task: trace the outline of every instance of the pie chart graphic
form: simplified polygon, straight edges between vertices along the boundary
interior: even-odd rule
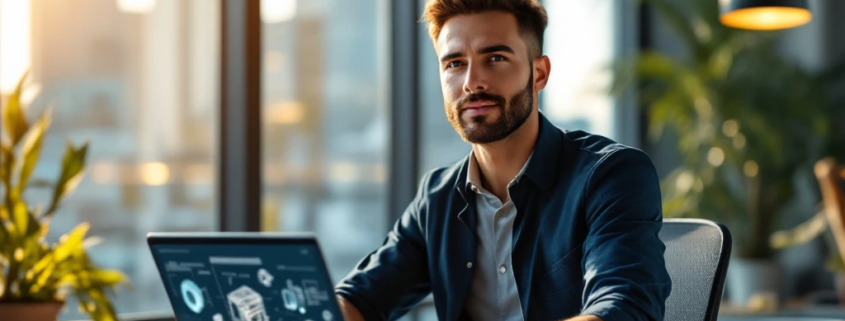
[[[182,297],[187,307],[192,311],[197,314],[201,312],[204,307],[204,300],[202,292],[200,288],[192,280],[186,279],[181,282],[181,291]]]

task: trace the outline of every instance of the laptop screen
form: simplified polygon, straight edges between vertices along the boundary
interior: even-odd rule
[[[152,244],[151,249],[171,302],[177,321],[259,321],[304,320],[322,321],[343,320],[335,298],[332,285],[316,243],[302,242],[293,244]]]

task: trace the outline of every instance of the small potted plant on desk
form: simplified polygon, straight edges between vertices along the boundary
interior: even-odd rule
[[[51,120],[51,112],[45,112],[33,123],[29,123],[21,103],[21,94],[25,75],[2,107],[2,151],[0,155],[0,195],[2,199],[0,205],[0,317],[4,320],[55,321],[64,304],[66,295],[74,296],[79,302],[79,309],[95,320],[116,320],[116,313],[106,293],[119,284],[125,283],[125,276],[120,271],[99,269],[87,255],[87,248],[97,242],[95,238],[85,238],[89,227],[88,223],[81,223],[54,243],[49,243],[46,239],[50,221],[61,201],[74,190],[83,177],[87,144],[76,147],[68,143],[56,182],[40,184],[52,190],[52,196],[46,206],[29,204],[24,196],[25,189],[36,186],[30,179],[39,157],[44,137]]]

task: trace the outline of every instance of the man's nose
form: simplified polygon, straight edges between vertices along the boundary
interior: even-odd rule
[[[467,69],[465,81],[463,87],[463,91],[468,94],[476,93],[488,90],[488,84],[486,78],[482,69],[477,66],[470,64]]]

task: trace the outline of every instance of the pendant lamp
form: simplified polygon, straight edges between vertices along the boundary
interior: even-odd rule
[[[755,30],[776,30],[796,27],[807,23],[812,19],[812,15],[809,9],[807,0],[719,0],[720,10],[720,21],[727,26],[737,28]]]

